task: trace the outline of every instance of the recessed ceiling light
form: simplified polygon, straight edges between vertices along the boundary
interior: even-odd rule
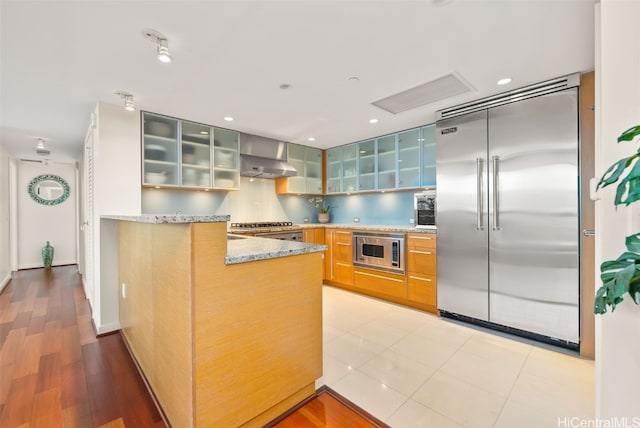
[[[291,85],[287,83],[284,83],[280,85],[279,88],[283,90],[287,90],[287,89],[291,88]]]
[[[316,140],[315,139],[314,137],[310,137],[309,136],[308,141],[312,142]]]
[[[369,123],[373,124],[378,123],[378,119],[374,118],[373,118],[369,120]]]
[[[226,121],[230,121],[229,122],[234,120],[234,118],[230,116],[228,116],[224,117],[225,122]]]
[[[359,77],[355,76],[351,76],[353,77],[349,77],[348,80],[352,82],[359,82]]]
[[[499,85],[505,85],[509,83],[511,83],[512,79],[510,78],[503,78],[497,81],[498,86]]]
[[[209,135],[209,132],[207,131],[200,131],[200,134],[205,135]]]

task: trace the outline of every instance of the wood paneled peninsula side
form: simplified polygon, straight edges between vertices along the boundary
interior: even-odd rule
[[[314,393],[316,379],[322,376],[322,253],[326,246],[248,237],[227,237],[227,216],[192,217],[188,216],[109,216],[108,220],[118,222],[118,236],[121,332],[172,427],[216,427],[261,426]]]

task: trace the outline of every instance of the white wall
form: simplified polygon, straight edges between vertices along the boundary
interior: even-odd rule
[[[42,267],[41,250],[48,240],[55,249],[53,265],[77,264],[77,203],[76,170],[74,165],[53,163],[45,164],[38,162],[19,161],[18,166],[17,193],[18,213],[18,269]],[[68,199],[60,204],[51,206],[39,204],[31,198],[27,190],[29,184],[31,180],[42,174],[52,174],[57,175],[66,180],[70,188],[70,194]]]
[[[640,124],[640,1],[602,0],[600,4],[599,22],[596,12],[596,123],[596,173],[600,175],[614,162],[635,152],[638,148],[638,143],[616,143],[617,136],[632,126]],[[616,308],[615,312],[596,317],[596,416],[601,419],[640,417],[640,307],[634,305],[627,294],[624,303]],[[615,258],[625,250],[624,243],[625,236],[640,232],[640,202],[627,208],[621,206],[616,210],[613,205],[614,185],[599,192],[600,199],[596,204],[596,274],[599,279],[598,265],[604,260]],[[629,426],[635,420],[627,419]]]
[[[89,286],[93,292],[92,313],[94,323],[99,334],[110,332],[120,328],[118,295],[119,291],[117,253],[114,249],[117,243],[117,229],[109,221],[104,225],[101,216],[111,214],[118,215],[139,215],[141,211],[141,158],[140,111],[128,112],[121,106],[98,102],[94,116],[96,123],[96,131],[94,135],[93,148],[94,168],[93,217],[90,221],[92,229],[93,243],[92,265],[94,269],[92,277],[94,283]]]
[[[9,223],[10,213],[10,165],[11,159],[4,147],[0,144],[0,292],[11,278],[10,241],[10,227]]]

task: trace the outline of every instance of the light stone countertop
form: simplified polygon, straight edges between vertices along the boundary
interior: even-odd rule
[[[261,237],[250,237],[238,235],[231,235],[231,238],[227,240],[227,254],[225,258],[225,264],[233,264],[266,259],[323,251],[327,249],[326,245],[322,245],[280,240]]]
[[[202,223],[225,222],[230,221],[230,215],[210,215],[206,216],[198,215],[154,215],[148,214],[146,215],[139,215],[135,216],[127,215],[104,215],[100,217],[104,219],[117,220],[136,222],[158,224]]]
[[[283,232],[298,230],[321,228],[364,230],[373,232],[377,232],[422,233],[438,234],[436,229],[417,229],[413,226],[409,225],[378,225],[354,223],[345,224],[331,223],[304,223],[302,224],[295,224],[291,226],[259,228],[230,228],[230,233],[237,233],[241,234],[246,233]]]
[[[225,264],[233,264],[259,260],[323,251],[327,249],[326,245],[321,245],[279,240],[275,239],[249,237],[237,235],[235,240],[232,234],[231,239],[227,239],[227,254],[225,258]],[[142,215],[138,216],[122,215],[103,215],[102,219],[157,224],[177,224],[227,222],[231,219],[229,215],[194,216],[190,215]]]

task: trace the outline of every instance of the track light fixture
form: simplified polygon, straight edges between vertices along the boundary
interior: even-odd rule
[[[119,91],[115,93],[124,99],[124,108],[129,111],[135,111],[136,109],[135,105],[133,101],[133,95],[127,92],[121,91]]]
[[[46,149],[45,144],[46,140],[43,138],[39,138],[36,140],[38,140],[36,148],[36,153],[41,156],[49,156],[51,152],[49,151],[51,150]]]
[[[152,41],[156,46],[156,54],[159,61],[164,63],[168,63],[172,61],[172,57],[169,51],[168,46],[168,41],[166,37],[157,31],[151,29],[147,29],[143,31],[143,35],[148,39]]]

